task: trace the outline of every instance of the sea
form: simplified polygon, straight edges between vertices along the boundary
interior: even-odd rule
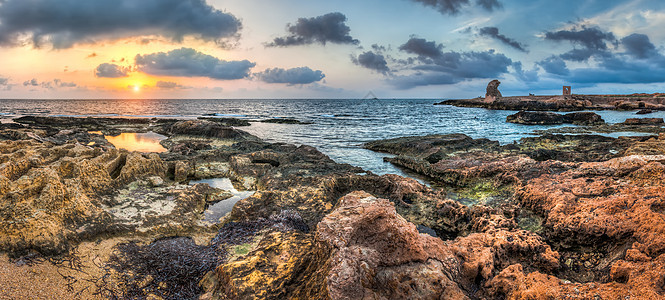
[[[347,163],[381,175],[389,173],[412,176],[383,160],[388,154],[378,153],[361,148],[363,144],[370,141],[407,136],[439,134],[463,133],[475,138],[487,138],[505,144],[530,136],[534,131],[571,125],[532,126],[508,123],[505,117],[517,111],[502,111],[477,108],[461,108],[445,105],[432,105],[445,99],[397,99],[383,100],[339,99],[269,99],[245,100],[212,99],[90,100],[0,100],[0,122],[10,122],[14,118],[27,115],[84,117],[90,116],[97,117],[167,118],[193,119],[202,116],[230,117],[249,120],[253,125],[239,128],[268,141],[313,146],[340,163]],[[595,111],[609,123],[623,122],[627,118],[637,117],[634,111]],[[281,124],[253,122],[273,118],[291,118],[312,124]],[[657,112],[643,117],[665,117],[665,112]]]

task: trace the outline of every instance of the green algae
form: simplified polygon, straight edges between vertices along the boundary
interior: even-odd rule
[[[499,206],[512,197],[513,191],[513,187],[509,185],[500,186],[496,186],[492,180],[480,180],[479,181],[463,186],[448,186],[442,187],[448,192],[447,196],[448,198],[459,202],[464,205],[469,206],[478,205]]]

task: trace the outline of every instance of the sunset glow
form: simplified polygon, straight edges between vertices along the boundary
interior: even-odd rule
[[[4,58],[0,76],[0,98],[137,98],[177,97],[188,98],[217,98],[222,90],[229,98],[334,98],[361,97],[371,90],[381,97],[474,97],[490,79],[500,79],[508,94],[556,94],[561,85],[572,85],[577,92],[599,93],[640,91],[652,93],[663,89],[665,65],[660,62],[665,35],[660,28],[665,25],[665,3],[654,1],[591,1],[577,8],[574,1],[536,2],[528,6],[508,1],[486,1],[492,5],[476,5],[475,1],[452,1],[450,6],[416,0],[404,0],[327,3],[314,2],[302,5],[291,0],[280,2],[264,0],[248,5],[242,1],[184,1],[191,4],[186,10],[175,10],[165,1],[135,2],[109,10],[102,0],[93,1],[88,8],[64,5],[57,0],[41,0],[34,3],[34,9],[46,15],[18,18],[10,11],[0,14],[0,56]],[[9,0],[0,5],[1,10],[33,10],[18,0]],[[178,21],[167,20],[158,13],[154,19],[136,14],[146,9],[179,16]],[[61,19],[76,15],[67,25],[50,24],[48,20]],[[137,21],[128,23],[121,18],[134,16]],[[648,68],[642,72],[630,71],[642,67]],[[207,22],[216,26],[192,25]],[[545,11],[548,18],[537,17]]]

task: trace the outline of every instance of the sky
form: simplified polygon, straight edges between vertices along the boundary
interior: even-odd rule
[[[561,85],[572,85],[573,93],[596,94],[665,92],[665,1],[641,0],[340,0],[333,1],[303,0],[0,0],[0,99],[22,99],[208,98],[215,99],[273,98],[362,98],[371,91],[379,98],[467,98],[483,96],[488,82],[496,78],[502,82],[500,89],[504,95],[561,94]]]

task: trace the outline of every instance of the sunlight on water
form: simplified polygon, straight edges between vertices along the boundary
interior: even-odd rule
[[[118,149],[125,149],[129,151],[148,152],[165,152],[168,150],[158,143],[166,138],[165,136],[151,132],[147,133],[122,133],[117,136],[113,136],[105,135],[105,138]]]

